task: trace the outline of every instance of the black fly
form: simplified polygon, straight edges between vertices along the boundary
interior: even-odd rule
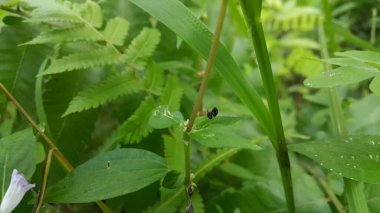
[[[218,110],[215,106],[211,111],[207,111],[207,116],[209,119],[213,119],[212,118],[217,116],[218,112]]]

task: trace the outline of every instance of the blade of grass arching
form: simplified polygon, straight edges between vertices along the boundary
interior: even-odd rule
[[[364,186],[362,182],[358,182],[344,177],[345,190],[345,194],[348,202],[350,212],[359,213],[368,213],[369,211],[366,201],[364,191]],[[338,98],[336,88],[329,88],[329,95],[331,107],[332,117],[333,122],[337,132],[341,136],[348,135],[348,132],[342,109]],[[321,47],[321,55],[323,59],[329,58],[329,52],[327,47],[324,29],[321,25],[318,30]],[[332,23],[332,17],[330,13],[331,12],[329,4],[327,0],[323,0],[323,4],[326,20],[325,25],[327,24],[325,27],[327,30],[331,30],[328,25],[328,23]],[[331,70],[331,65],[326,63],[324,67],[325,71]],[[333,33],[328,32],[327,35],[329,36],[333,36]],[[331,44],[330,47],[335,47],[335,44]],[[335,49],[329,49],[332,51]]]
[[[290,168],[290,164],[286,142],[281,117],[276,89],[268,52],[264,34],[260,18],[260,11],[262,0],[241,0],[241,5],[246,19],[252,35],[252,39],[264,87],[266,98],[268,102],[269,111],[272,116],[271,118],[274,124],[276,135],[276,139],[271,141],[276,151],[277,158],[279,165],[282,179],[289,212],[295,212],[295,207],[292,182]]]
[[[190,10],[183,5],[180,1],[174,0],[162,0],[158,1],[144,0],[131,0],[129,1],[141,8],[150,14],[155,17],[173,31],[187,43],[204,58],[206,59],[211,48],[212,34],[205,24],[195,17]],[[275,138],[274,126],[269,113],[262,100],[256,91],[245,79],[239,67],[227,50],[222,44],[219,43],[216,58],[214,64],[219,73],[227,82],[242,101],[247,106],[258,121],[261,126],[271,139]]]

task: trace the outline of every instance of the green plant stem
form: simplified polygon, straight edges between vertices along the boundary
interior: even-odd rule
[[[209,78],[212,68],[216,55],[217,50],[224,20],[227,6],[229,0],[223,0],[222,2],[215,33],[213,38],[211,47],[208,58],[207,64],[201,83],[197,96],[196,100],[193,107],[192,112],[190,117],[186,128],[186,132],[188,133],[191,132],[193,126],[197,115],[200,110],[203,100],[204,95],[206,90]],[[190,152],[190,142],[187,134],[184,136],[185,144],[184,148],[185,158],[185,187],[188,188],[191,184],[191,178],[190,157],[191,153]]]
[[[218,46],[221,33],[225,15],[228,2],[228,0],[223,0],[219,15],[215,33],[212,42],[211,48],[209,54],[207,63],[205,71],[203,75],[202,81],[199,89],[198,92],[196,100],[194,104],[192,112],[187,125],[186,132],[190,132],[193,126],[196,117],[200,109],[204,95],[205,94],[209,78],[212,68],[214,62],[216,57],[217,47]]]
[[[365,213],[369,212],[369,211],[363,189],[364,188],[363,183],[359,182],[346,178],[344,178],[345,188],[345,194],[347,198],[348,203],[350,212],[355,213]],[[344,136],[348,135],[348,131],[344,117],[341,105],[340,105],[336,89],[335,87],[328,89],[331,107],[332,120],[337,132],[340,136]],[[323,59],[329,58],[329,52],[327,47],[324,29],[322,26],[319,26],[319,35],[321,47],[321,55]],[[331,65],[325,63],[324,69],[326,71],[331,70]],[[325,0],[323,0],[323,4],[324,8],[329,8],[328,2]],[[331,9],[325,9],[328,13]],[[332,18],[330,14],[325,16]],[[327,19],[325,23],[329,23]]]
[[[2,10],[18,15],[23,17],[30,18],[30,16],[22,11],[20,10],[11,8],[2,4],[0,4],[0,10]]]
[[[46,143],[49,147],[50,149],[54,149],[53,155],[55,156],[58,161],[67,172],[70,173],[74,170],[74,168],[71,164],[60,151],[44,132],[41,129],[32,118],[21,105],[13,96],[4,86],[1,82],[0,84],[0,89],[14,105],[18,110],[26,119],[30,124],[38,133],[41,137]],[[111,211],[102,201],[96,201],[96,202],[103,212],[108,213],[112,212]]]
[[[47,184],[48,177],[50,170],[52,156],[56,149],[50,149],[46,158],[45,165],[43,169],[43,175],[41,179],[41,183],[39,192],[37,200],[35,204],[32,212],[34,213],[38,213],[41,209],[45,195]]]
[[[276,151],[276,154],[279,165],[286,198],[289,212],[295,212],[295,206],[293,192],[293,186],[291,177],[290,162],[282,122],[273,74],[270,61],[260,17],[261,1],[257,0],[241,0],[241,4],[245,17],[250,28],[255,51],[264,87],[266,98],[268,102],[269,111],[271,115],[272,122],[275,128],[275,137],[273,137],[272,144]]]
[[[55,149],[58,151],[54,152],[54,155],[63,167],[67,172],[71,172],[73,169],[73,167],[69,162],[58,149],[55,145],[46,135],[34,121],[21,105],[12,95],[0,82],[0,88],[3,92],[19,111],[27,120],[30,124],[38,133],[41,137],[46,143],[49,147],[51,149]]]
[[[324,190],[336,208],[339,213],[345,213],[346,211],[345,207],[342,204],[336,196],[334,192],[326,181],[325,178],[320,176],[313,168],[306,164],[302,163],[299,164],[307,171],[319,182],[321,186]]]
[[[371,31],[370,42],[373,46],[375,44],[376,40],[376,36],[377,20],[377,8],[372,8],[372,14]]]

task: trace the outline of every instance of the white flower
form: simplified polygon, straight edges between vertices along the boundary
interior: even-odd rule
[[[20,202],[27,191],[36,186],[34,185],[36,184],[29,184],[27,180],[24,177],[24,176],[15,169],[14,169],[12,173],[11,182],[0,205],[0,213],[11,213]]]

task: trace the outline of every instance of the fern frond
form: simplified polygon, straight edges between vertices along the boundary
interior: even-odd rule
[[[73,28],[58,30],[49,31],[41,34],[25,44],[32,44],[53,43],[68,42],[81,41],[95,41],[103,39],[97,34],[92,31],[92,30],[85,27],[75,27],[77,28]]]
[[[62,4],[53,0],[29,0],[25,2],[31,7],[35,8],[31,14],[31,18],[30,21],[41,22],[58,22],[75,23],[79,23],[83,22],[78,11],[73,10],[73,4],[69,2],[65,2],[65,4]]]
[[[126,20],[122,18],[116,18],[109,20],[103,33],[103,34],[107,41],[117,46],[119,46],[123,45],[125,39],[128,33],[129,27],[129,22]]]
[[[98,28],[102,26],[102,23],[103,19],[101,7],[96,3],[90,0],[85,2],[84,5],[85,8],[83,12],[84,14],[83,16],[87,23],[92,26],[96,28]]]
[[[312,30],[319,24],[321,24],[321,20],[323,20],[323,14],[317,8],[313,7],[299,6],[290,5],[286,5],[281,8],[277,8],[276,10],[268,12],[264,14],[262,19],[264,26],[270,29],[275,30],[280,30],[287,31],[291,30],[302,31],[308,31]]]
[[[137,37],[134,38],[132,42],[128,47],[125,53],[126,56],[125,56],[127,63],[131,66],[136,69],[144,69],[146,65],[148,58],[152,55],[156,48],[160,40],[161,35],[159,31],[155,29],[144,28]]]
[[[111,48],[104,48],[102,49],[96,50],[89,52],[75,53],[61,58],[53,61],[51,65],[44,71],[43,75],[60,73],[65,72],[88,68],[97,67],[114,64],[120,63],[122,60],[122,56],[118,54]]]
[[[168,164],[168,166],[171,170],[175,170],[180,172],[184,172],[185,168],[184,167],[185,163],[184,152],[184,145],[182,141],[179,141],[170,136],[166,135],[163,136],[164,142],[164,147],[165,159]]]
[[[162,68],[157,64],[153,62],[149,64],[146,70],[147,70],[147,72],[144,77],[144,82],[146,90],[153,94],[160,95],[162,91],[162,87],[164,79],[164,74]]]
[[[95,108],[106,103],[116,99],[121,96],[130,94],[138,92],[143,90],[142,82],[125,73],[121,73],[113,76],[85,90],[80,92],[70,103],[68,108],[62,117],[75,112],[80,112],[91,108]]]
[[[148,96],[140,105],[130,118],[125,122],[123,123],[119,129],[118,134],[118,139],[123,139],[125,143],[137,143],[139,142],[151,132],[154,130],[148,125],[148,123],[149,119],[152,112],[155,107],[155,105],[154,100],[150,97]]]
[[[179,81],[178,79],[172,76],[168,78],[163,94],[160,98],[159,101],[160,105],[168,105],[170,110],[175,111],[179,110],[180,108],[180,104],[183,93],[183,88],[180,86]]]

